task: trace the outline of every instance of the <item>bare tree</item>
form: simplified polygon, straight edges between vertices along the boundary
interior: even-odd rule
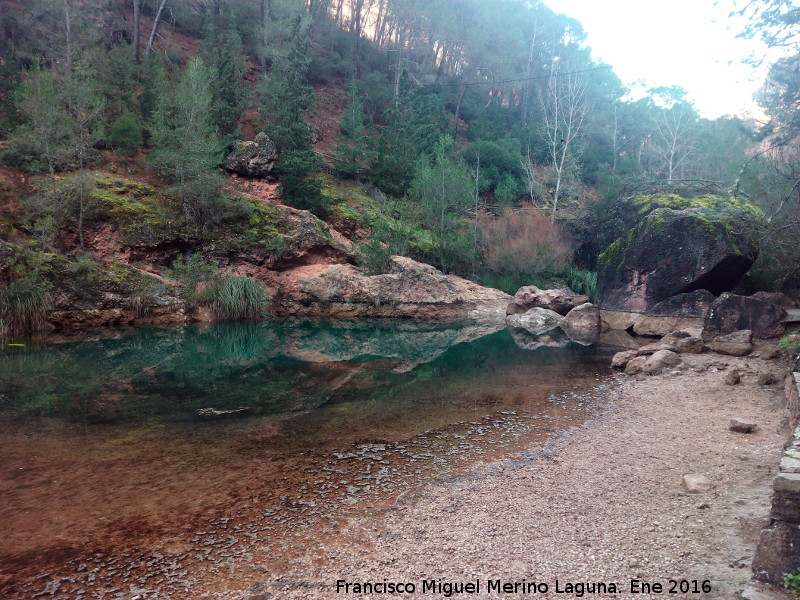
[[[586,94],[587,82],[575,69],[567,68],[560,69],[558,63],[554,63],[546,89],[539,95],[542,111],[542,135],[547,147],[548,162],[553,172],[553,181],[548,195],[551,213],[551,221],[555,221],[557,210],[566,194],[569,182],[577,180],[578,161],[580,154],[578,144],[582,131],[587,112]]]
[[[140,64],[140,44],[141,16],[142,0],[132,0],[133,14],[133,39],[135,63]]]
[[[694,127],[696,123],[696,114],[692,106],[685,102],[679,102],[673,106],[662,110],[657,117],[656,128],[652,140],[652,149],[660,161],[662,170],[668,183],[684,177],[684,170],[690,162],[694,141]]]
[[[269,34],[269,29],[271,17],[272,0],[261,0],[261,42],[259,55],[260,61],[261,73],[266,75],[268,67],[268,56]]]
[[[160,21],[163,10],[168,0],[161,0],[160,4],[153,22],[153,24],[146,49],[146,54],[149,55],[151,51]]]

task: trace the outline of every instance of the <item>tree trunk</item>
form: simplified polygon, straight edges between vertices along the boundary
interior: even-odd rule
[[[262,74],[266,74],[268,65],[269,26],[271,15],[271,0],[261,0],[261,28],[262,30],[260,52],[260,65]]]
[[[149,37],[148,42],[146,49],[146,55],[150,56],[149,55],[151,51],[160,21],[161,16],[167,0],[161,0],[154,20],[152,29]]]
[[[7,41],[7,37],[6,33],[4,15],[4,8],[2,0],[0,0],[0,49],[4,49],[6,45]]]
[[[73,39],[72,41],[72,12],[69,0],[64,0],[63,4],[64,12],[65,42],[65,64],[68,76],[72,70]]]
[[[135,63],[139,65],[141,61],[140,44],[141,16],[141,4],[142,0],[132,0],[133,8],[133,39]]]

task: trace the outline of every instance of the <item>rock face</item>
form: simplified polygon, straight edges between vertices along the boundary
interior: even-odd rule
[[[511,327],[524,329],[535,335],[539,335],[547,332],[557,327],[562,318],[557,312],[543,308],[535,307],[521,314],[506,315],[506,324]]]
[[[254,141],[244,141],[237,143],[236,148],[227,158],[225,164],[226,170],[247,178],[274,178],[274,165],[278,155],[276,145],[262,132],[256,135]]]
[[[392,273],[380,275],[369,275],[351,265],[335,264],[314,264],[300,267],[278,274],[276,298],[273,298],[274,310],[280,316],[349,317],[413,318],[423,320],[496,322],[504,323],[505,311],[511,297],[499,290],[483,287],[458,277],[445,275],[433,267],[408,258],[396,256],[392,260]]]
[[[784,294],[776,292],[769,292],[761,291],[752,295],[751,298],[760,300],[783,307],[785,309],[792,309],[797,307],[796,302]]]
[[[784,328],[782,322],[787,316],[786,310],[778,304],[771,303],[752,297],[741,296],[732,294],[724,294],[712,303],[704,323],[705,334],[713,335],[730,333],[734,331],[747,329],[751,330],[756,337],[764,338],[775,337],[781,334]]]
[[[717,353],[735,356],[744,356],[753,351],[752,336],[752,331],[748,330],[741,330],[729,334],[718,336],[712,341],[711,348]]]
[[[702,326],[705,317],[715,297],[706,290],[696,290],[692,292],[676,295],[658,303],[637,319],[633,326],[633,331],[639,335],[652,336],[662,336],[672,331],[698,326]]]
[[[648,215],[624,238],[619,238],[599,258],[598,287],[604,309],[623,310],[645,312],[672,296],[703,289],[717,295],[734,288],[751,266],[758,255],[758,249],[749,239],[731,227],[700,209],[675,210],[668,208],[659,208]]]
[[[535,286],[524,286],[517,291],[512,301],[507,308],[507,315],[524,313],[532,308],[539,307],[553,311],[561,315],[565,315],[574,308],[589,301],[588,296],[576,294],[567,288],[543,290]]]

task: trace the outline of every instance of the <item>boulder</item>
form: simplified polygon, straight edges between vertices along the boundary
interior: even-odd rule
[[[278,315],[325,317],[354,317],[407,318],[430,321],[471,321],[485,323],[504,323],[505,309],[512,297],[496,289],[483,287],[456,276],[445,275],[433,267],[405,257],[396,256],[391,259],[390,274],[370,275],[350,264],[315,264],[305,265],[279,273],[275,284],[279,293],[279,301],[273,300],[273,307]]]
[[[549,331],[557,327],[562,318],[557,312],[543,308],[535,307],[521,314],[506,315],[506,324],[511,327],[524,329],[535,335],[540,335]]]
[[[763,360],[774,360],[780,356],[780,351],[777,346],[766,346],[759,351],[759,357]]]
[[[611,330],[625,331],[631,329],[641,315],[639,312],[608,310],[604,306],[601,310],[601,318],[607,323]]]
[[[749,433],[754,432],[757,427],[757,423],[745,419],[739,418],[733,418],[730,420],[729,429],[732,431],[742,433]]]
[[[676,352],[683,354],[701,354],[705,348],[705,345],[702,339],[698,337],[690,336],[690,337],[678,339],[674,342]]]
[[[704,330],[707,335],[714,335],[730,333],[734,331],[747,329],[752,331],[755,337],[764,338],[776,337],[783,332],[784,326],[782,322],[787,316],[786,310],[781,306],[751,297],[729,294],[724,294],[712,303],[704,323]]]
[[[780,306],[785,309],[790,309],[797,308],[797,303],[792,299],[783,293],[760,291],[749,297]]]
[[[244,177],[253,178],[274,178],[274,165],[278,155],[277,147],[264,132],[257,134],[254,140],[238,142],[234,150],[227,158],[225,164],[226,170]]]
[[[714,295],[706,290],[695,290],[695,291],[676,295],[658,303],[637,319],[633,327],[635,334],[649,336],[660,336],[672,331],[697,326],[702,326],[705,316],[711,304],[715,299]]]
[[[647,361],[647,358],[643,356],[637,356],[629,361],[625,367],[625,373],[629,375],[635,375],[641,373]]]
[[[704,493],[715,487],[708,477],[700,474],[685,474],[682,479],[682,488],[689,493]]]
[[[664,341],[654,343],[641,346],[638,350],[638,355],[648,356],[662,350],[675,351],[675,347],[674,344]]]
[[[666,368],[673,367],[680,365],[682,361],[678,354],[669,350],[659,350],[647,358],[646,362],[642,368],[642,372],[648,375],[654,375],[662,373]]]
[[[711,343],[712,350],[717,353],[735,356],[744,356],[753,351],[752,336],[752,331],[748,330],[742,330],[733,332],[729,334],[717,336]]]
[[[623,310],[645,312],[672,296],[703,289],[717,295],[733,289],[752,265],[758,255],[758,247],[736,227],[731,227],[728,220],[719,216],[721,212],[696,207],[679,210],[668,208],[659,208],[649,213],[624,237],[617,240],[598,258],[598,289],[604,309]],[[720,203],[728,199],[718,199]]]
[[[543,290],[535,286],[524,286],[517,291],[512,301],[507,308],[507,314],[521,314],[534,307],[545,308],[561,315],[565,315],[574,308],[589,301],[588,296],[576,294],[567,288]]]
[[[567,332],[578,332],[588,334],[599,334],[603,328],[603,322],[601,318],[599,308],[592,304],[587,302],[580,305],[572,309],[559,323],[560,327]]]
[[[635,350],[628,350],[626,351],[619,352],[614,355],[611,364],[612,368],[620,369],[624,369],[630,360],[638,356],[638,352]]]

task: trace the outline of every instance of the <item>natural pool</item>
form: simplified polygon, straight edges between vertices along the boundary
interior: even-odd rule
[[[404,323],[357,323],[315,324],[232,323],[181,328],[107,330],[3,346],[0,350],[0,567],[0,597],[29,598],[44,591],[49,598],[182,598],[224,588],[229,578],[245,581],[280,573],[285,561],[313,557],[322,540],[346,539],[347,519],[376,515],[407,499],[428,482],[459,476],[475,461],[512,457],[525,458],[550,439],[600,410],[612,383],[608,365],[613,348],[580,345],[557,335],[534,338],[524,333],[477,326],[440,328]],[[202,418],[198,410],[247,410],[228,416]]]

